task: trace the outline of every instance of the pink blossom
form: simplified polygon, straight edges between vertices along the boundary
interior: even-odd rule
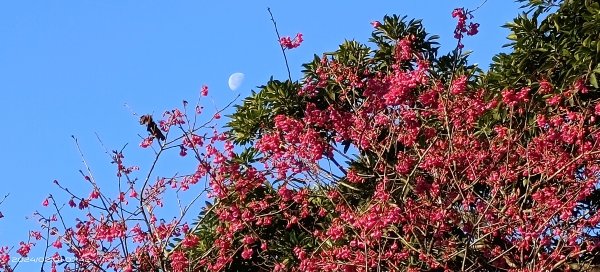
[[[152,136],[148,136],[150,137],[144,138],[144,140],[140,143],[140,147],[145,148],[149,147],[153,142],[154,137]]]
[[[303,41],[303,34],[301,33],[297,33],[295,38],[292,40],[289,36],[281,37],[279,43],[280,41],[280,45],[285,49],[292,49],[300,46]]]
[[[186,235],[182,243],[182,245],[186,248],[193,248],[198,245],[199,241],[200,243],[200,239],[198,236],[191,234],[190,235]]]
[[[97,199],[100,195],[100,193],[98,189],[96,187],[90,194],[89,198],[92,199]]]
[[[250,259],[252,257],[253,253],[253,252],[252,248],[245,246],[243,251],[242,251],[241,255],[243,259]]]
[[[476,35],[479,31],[478,29],[481,24],[470,22],[467,27],[467,20],[473,18],[472,13],[468,12],[463,8],[455,8],[452,13],[452,17],[458,19],[457,24],[454,31],[454,38],[458,40],[457,48],[462,49],[464,46],[462,42],[464,36],[463,32],[470,36]]]
[[[463,94],[464,93],[466,89],[467,77],[463,75],[453,81],[450,89],[452,94],[457,95]]]
[[[20,248],[15,251],[23,257],[27,257],[31,249],[32,243],[30,243],[20,242]]]
[[[31,231],[30,233],[30,237],[34,238],[36,240],[41,240],[42,238],[42,234],[38,231]]]
[[[188,265],[188,260],[184,252],[180,251],[174,251],[171,255],[170,257],[171,261],[171,265],[173,269],[173,271],[177,271],[177,272],[181,271],[186,271],[186,269]]]
[[[180,151],[179,155],[183,157],[187,155],[187,149],[182,145],[180,145]]]
[[[54,240],[56,241],[52,243],[52,246],[58,249],[62,248],[62,244],[60,240],[61,239],[56,239],[58,240]]]
[[[8,253],[8,247],[0,247],[0,267],[4,266],[8,264],[10,260],[10,256]]]

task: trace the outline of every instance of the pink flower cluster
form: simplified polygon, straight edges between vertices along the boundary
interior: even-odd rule
[[[281,46],[286,49],[293,49],[299,47],[303,41],[303,34],[298,32],[293,40],[289,36],[281,37],[279,41]]]
[[[470,36],[476,35],[479,32],[478,29],[481,24],[470,22],[467,27],[467,19],[473,19],[473,15],[469,12],[468,12],[463,8],[457,8],[453,10],[452,15],[453,18],[457,18],[458,20],[456,27],[454,31],[454,38],[458,40],[458,48],[461,49],[464,47],[462,40],[465,33]]]

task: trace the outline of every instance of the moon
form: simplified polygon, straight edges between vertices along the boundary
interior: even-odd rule
[[[242,73],[238,72],[231,74],[228,81],[228,85],[231,90],[234,91],[239,88],[242,84],[245,77],[246,76]]]

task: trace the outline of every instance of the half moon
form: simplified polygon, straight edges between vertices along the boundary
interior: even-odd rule
[[[229,77],[228,84],[229,88],[233,91],[234,91],[239,88],[242,84],[245,77],[246,76],[242,73],[236,72],[238,73],[234,73]]]

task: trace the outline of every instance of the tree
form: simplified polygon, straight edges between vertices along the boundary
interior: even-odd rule
[[[600,268],[599,209],[600,180],[600,101],[596,73],[600,73],[598,32],[600,3],[586,0],[554,1],[528,1],[523,5],[530,10],[506,25],[511,31],[512,53],[497,55],[488,72],[468,63],[468,54],[462,51],[462,37],[478,33],[468,10],[455,9],[457,48],[448,55],[438,55],[436,37],[428,34],[419,21],[389,15],[374,24],[369,46],[353,41],[343,42],[337,51],[317,56],[304,66],[302,81],[272,79],[242,102],[229,118],[228,130],[221,134],[211,123],[197,124],[194,116],[201,113],[198,105],[194,112],[171,110],[154,127],[141,146],[156,148],[155,158],[175,147],[183,157],[195,159],[198,167],[188,175],[153,179],[153,170],[136,180],[133,168],[125,166],[122,151],[113,152],[118,177],[124,186],[117,198],[111,199],[96,186],[92,174],[85,173],[83,178],[94,186],[90,197],[79,197],[62,187],[72,198],[69,204],[88,213],[72,225],[63,220],[64,209],[51,196],[48,202],[56,206],[56,215],[40,216],[44,232],[34,232],[31,239],[47,241],[46,248],[65,246],[76,260],[72,262],[61,261],[59,253],[49,262],[79,271],[111,269],[129,271],[560,271],[564,270],[587,271]],[[193,223],[184,223],[181,218],[162,222],[155,217],[169,184],[181,192],[205,180],[211,200]],[[301,34],[295,39],[281,38],[283,52],[301,44]],[[18,253],[25,257],[31,242],[23,242]],[[7,253],[1,249],[0,263],[10,270],[3,258]]]
[[[377,24],[372,37],[375,49],[353,42],[344,42],[336,52],[317,57],[305,66],[303,82],[271,80],[237,109],[230,122],[232,139],[237,143],[250,145],[245,155],[235,159],[235,169],[253,169],[253,162],[263,162],[268,182],[256,184],[254,191],[239,190],[237,179],[227,179],[228,189],[213,212],[219,217],[214,258],[216,264],[234,271],[247,269],[315,271],[320,270],[461,270],[484,271],[522,270],[590,270],[599,260],[598,170],[599,156],[597,119],[600,112],[597,93],[598,52],[597,45],[598,3],[593,1],[531,1],[524,6],[532,9],[506,25],[512,30],[513,52],[496,56],[489,72],[485,73],[469,64],[459,48],[450,55],[437,57],[435,38],[427,35],[419,22],[389,16]],[[456,33],[472,32],[463,20]],[[466,18],[464,10],[456,10],[457,16]]]

